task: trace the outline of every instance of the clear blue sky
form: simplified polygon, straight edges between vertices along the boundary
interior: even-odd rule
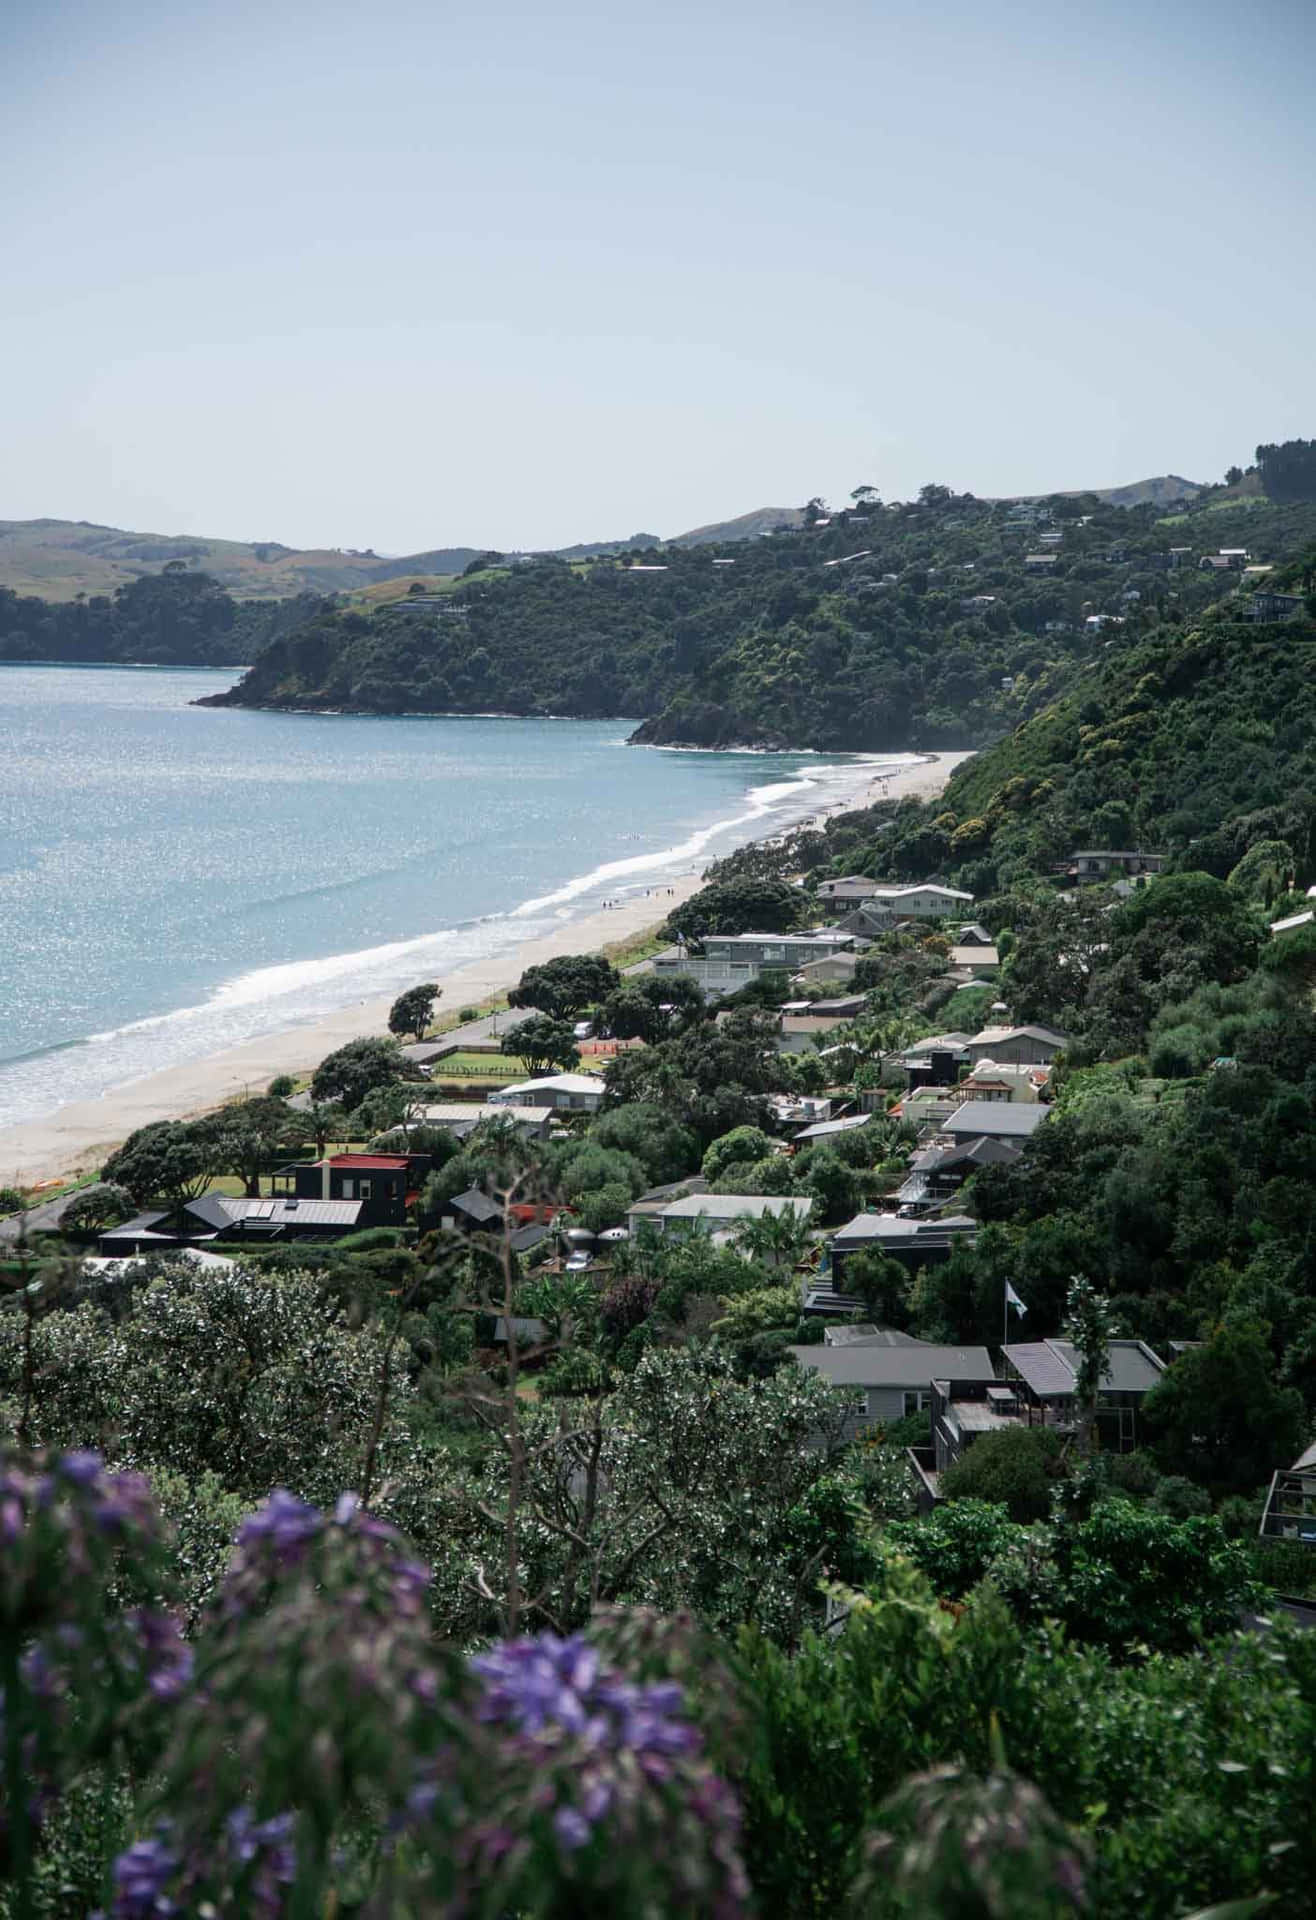
[[[985,494],[1120,483],[1167,470],[1212,479],[1264,439],[1316,435],[1316,120],[1310,90],[1316,11],[1309,0],[1162,0],[1000,0],[628,5],[252,0],[11,0],[0,8],[0,160],[4,180],[0,517],[63,516],[153,530],[404,551],[450,543],[538,546],[686,526],[868,482],[899,498],[932,479]]]

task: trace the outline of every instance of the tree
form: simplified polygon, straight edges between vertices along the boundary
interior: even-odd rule
[[[1190,1349],[1178,1357],[1144,1401],[1143,1420],[1151,1451],[1166,1473],[1185,1476],[1219,1494],[1248,1492],[1265,1483],[1274,1469],[1295,1459],[1304,1440],[1305,1416],[1301,1392],[1277,1384],[1270,1348],[1262,1327],[1253,1320],[1223,1322],[1202,1346]]]
[[[704,1153],[700,1171],[710,1183],[720,1179],[728,1167],[739,1162],[757,1162],[773,1152],[773,1142],[760,1128],[753,1126],[738,1126],[713,1141]]]
[[[653,1043],[687,1026],[703,1014],[704,996],[697,982],[682,975],[662,980],[651,974],[625,980],[602,1002],[599,1012],[602,1028],[610,1036],[621,1039],[637,1038]]]
[[[247,1196],[258,1195],[260,1174],[270,1171],[277,1158],[299,1143],[302,1132],[300,1117],[281,1100],[266,1095],[234,1103],[197,1124],[212,1139],[215,1170],[233,1173],[243,1180]]]
[[[799,926],[807,899],[800,889],[776,878],[750,877],[710,881],[672,911],[666,923],[666,932],[694,940],[708,934],[735,935],[749,931],[786,932]]]
[[[63,1209],[59,1223],[60,1231],[73,1234],[101,1232],[120,1223],[127,1218],[133,1207],[133,1198],[125,1186],[100,1182],[81,1189]]]
[[[1079,1414],[1079,1449],[1085,1456],[1092,1452],[1095,1437],[1098,1399],[1109,1372],[1110,1345],[1113,1329],[1109,1306],[1090,1281],[1074,1275],[1070,1283],[1066,1305],[1065,1335],[1074,1346],[1077,1363],[1075,1393]]]
[[[123,1187],[139,1207],[157,1199],[169,1206],[180,1205],[200,1195],[216,1170],[214,1135],[179,1121],[161,1121],[136,1130],[101,1168],[101,1181]]]
[[[642,1164],[649,1185],[663,1185],[677,1180],[694,1168],[698,1161],[698,1145],[693,1134],[659,1106],[649,1103],[615,1107],[600,1114],[591,1126],[590,1137],[595,1144],[630,1154]]]
[[[431,1025],[436,1002],[441,996],[442,989],[436,983],[425,983],[406,990],[394,1000],[388,1016],[388,1025],[390,1033],[400,1038],[410,1033],[418,1044]]]
[[[769,1268],[795,1267],[811,1243],[808,1217],[784,1200],[780,1206],[767,1208],[759,1215],[746,1218],[738,1223],[734,1232],[734,1241],[739,1249]]]
[[[541,1014],[532,1014],[504,1035],[501,1041],[501,1053],[522,1059],[529,1077],[545,1076],[556,1069],[565,1069],[579,1065],[579,1056],[573,1030],[566,1021]]]
[[[531,1007],[557,1021],[573,1021],[587,1008],[607,999],[620,985],[619,976],[610,963],[597,954],[559,956],[524,971],[518,984],[508,994],[508,1004],[514,1008]]]
[[[304,1118],[313,1138],[318,1156],[324,1157],[329,1139],[346,1137],[347,1118],[341,1105],[335,1101],[314,1102],[306,1111]]]
[[[865,484],[852,489],[850,496],[851,500],[858,506],[869,508],[880,506],[881,502],[879,490],[871,485]]]
[[[396,1039],[362,1037],[346,1043],[321,1062],[312,1079],[310,1091],[314,1102],[337,1101],[349,1115],[372,1088],[389,1085],[410,1076]]]

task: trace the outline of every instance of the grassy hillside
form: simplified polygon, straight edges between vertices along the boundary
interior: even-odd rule
[[[941,492],[919,503],[842,512],[821,523],[730,546],[667,547],[571,567],[553,558],[442,583],[442,606],[394,603],[325,614],[274,644],[231,697],[232,703],[392,712],[488,710],[634,717],[650,743],[804,745],[827,749],[980,745],[1010,730],[1065,691],[1094,656],[1165,621],[1191,618],[1238,590],[1239,575],[1199,571],[1198,553],[1245,542],[1259,558],[1280,558],[1316,530],[1316,507],[1237,506],[1166,531],[1157,504],[1129,510],[1061,496],[1033,511]]]

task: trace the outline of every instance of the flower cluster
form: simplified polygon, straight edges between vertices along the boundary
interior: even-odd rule
[[[6,1577],[0,1584],[0,1629],[19,1634],[77,1616],[95,1604],[117,1560],[130,1553],[137,1559],[156,1553],[162,1544],[162,1528],[148,1482],[140,1474],[108,1471],[97,1452],[80,1451],[28,1459],[0,1456],[0,1543]]]
[[[198,1857],[184,1858],[170,1822],[162,1821],[153,1837],[137,1841],[117,1857],[114,1866],[114,1897],[108,1920],[169,1920],[197,1910],[246,1916],[250,1920],[278,1920],[285,1910],[285,1891],[297,1878],[292,1815],[285,1813],[259,1823],[247,1807],[239,1807],[225,1820],[217,1849],[209,1851],[204,1870]],[[201,1883],[218,1888],[218,1895],[199,1903],[198,1894]],[[107,1920],[104,1914],[97,1914],[91,1920]]]
[[[546,1822],[557,1857],[556,1871],[623,1898],[620,1877],[644,1860],[651,1881],[663,1881],[678,1910],[738,1913],[749,1896],[739,1852],[739,1812],[734,1796],[706,1761],[700,1732],[685,1715],[683,1689],[670,1679],[637,1684],[613,1670],[582,1633],[565,1638],[546,1633],[501,1644],[469,1662],[482,1687],[474,1708],[477,1723],[502,1735],[484,1778],[500,1785],[484,1802],[506,1800],[493,1819],[478,1810],[457,1842],[467,1875],[480,1885],[525,1847],[525,1836]]]

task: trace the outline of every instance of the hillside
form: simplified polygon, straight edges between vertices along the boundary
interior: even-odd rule
[[[824,523],[729,547],[670,547],[570,568],[554,558],[476,576],[447,590],[368,611],[327,612],[271,646],[226,703],[384,712],[497,711],[627,717],[641,721],[636,739],[652,744],[809,746],[827,750],[974,746],[999,737],[1065,690],[1093,655],[1168,618],[1194,617],[1238,588],[1239,574],[1198,570],[1198,554],[1245,542],[1258,560],[1281,558],[1316,532],[1316,508],[1257,505],[1178,516],[1168,528],[1155,506],[1123,509],[1058,496],[1040,508],[981,502],[940,489],[918,503],[844,511]]]
[[[380,582],[402,577],[459,575],[486,549],[473,546],[448,546],[400,556],[381,557],[369,549],[299,549],[274,541],[248,542],[199,536],[167,536],[54,519],[0,522],[0,588],[57,602],[113,594],[116,588],[161,571],[169,562],[182,562],[205,572],[238,599],[286,599],[305,593],[350,593]],[[691,545],[750,539],[778,525],[798,523],[800,510],[766,508],[676,536],[674,544]],[[659,545],[658,535],[639,533],[622,540],[585,542],[560,550],[565,559],[589,558]]]

